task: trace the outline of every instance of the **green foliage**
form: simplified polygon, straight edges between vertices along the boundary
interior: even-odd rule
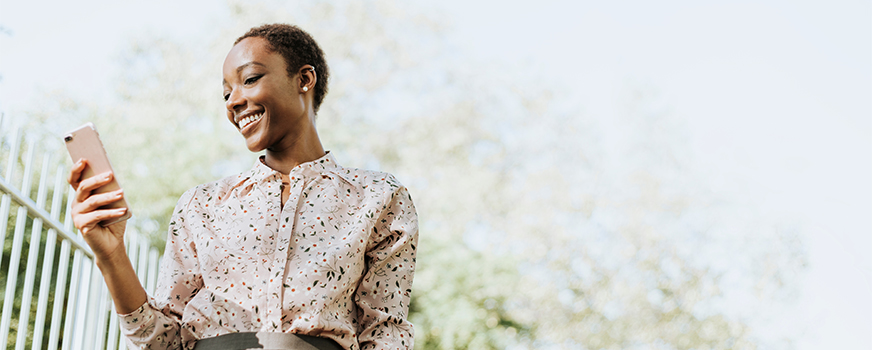
[[[509,258],[480,253],[451,241],[435,239],[433,235],[425,235],[420,243],[419,260],[420,268],[415,278],[415,289],[410,310],[411,320],[416,328],[416,349],[502,349],[514,343],[516,336],[528,336],[532,325],[519,323],[511,316],[508,303],[512,298],[507,292],[518,290],[516,262]]]

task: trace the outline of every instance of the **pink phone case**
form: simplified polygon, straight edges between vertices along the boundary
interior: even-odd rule
[[[75,162],[82,158],[87,159],[88,163],[84,170],[81,178],[82,180],[111,170],[116,175],[111,182],[95,190],[93,193],[103,193],[116,190],[121,188],[117,180],[117,175],[113,171],[104,148],[97,132],[93,124],[89,122],[72,131],[65,134],[64,139],[67,149],[73,162]],[[100,209],[129,208],[124,216],[117,218],[100,222],[100,226],[106,226],[129,219],[132,214],[126,201],[123,197],[121,200],[100,208]]]

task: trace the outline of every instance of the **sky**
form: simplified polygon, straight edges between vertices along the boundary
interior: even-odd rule
[[[713,190],[755,207],[761,215],[801,222],[809,261],[796,302],[771,323],[787,328],[784,334],[795,334],[797,349],[872,349],[872,318],[872,179],[872,1],[736,1],[727,3],[670,0],[656,2],[628,1],[589,2],[571,1],[445,1],[416,3],[434,10],[450,23],[447,34],[458,50],[474,62],[496,61],[527,64],[593,115],[608,116],[618,112],[627,90],[640,87],[654,90],[671,110],[687,122],[692,150],[710,178]],[[119,53],[131,37],[160,36],[190,38],[215,30],[210,19],[225,15],[222,8],[204,0],[174,2],[163,0],[146,2],[85,0],[77,2],[0,0],[0,111],[11,114],[38,104],[42,92],[60,89],[75,96],[94,100],[109,99]]]

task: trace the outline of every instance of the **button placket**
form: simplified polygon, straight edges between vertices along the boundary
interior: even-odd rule
[[[289,185],[289,195],[285,204],[281,207],[276,246],[272,263],[269,268],[269,293],[267,297],[267,321],[265,329],[276,332],[281,332],[281,323],[284,288],[284,283],[287,273],[285,267],[292,252],[290,243],[295,227],[296,210],[302,193],[304,181],[292,173]],[[281,201],[281,193],[279,193],[279,201]]]
[[[270,297],[274,288],[269,281],[269,277],[272,272],[271,266],[276,255],[275,251],[277,247],[279,238],[278,229],[279,224],[270,229],[271,224],[267,223],[265,228],[261,234],[261,243],[262,247],[256,251],[257,259],[255,262],[255,281],[259,281],[259,288],[253,290],[255,297],[254,301],[258,308],[258,318],[262,321],[261,326],[261,330],[271,330],[270,323],[271,306]],[[279,174],[275,174],[273,177],[264,179],[263,184],[271,189],[263,192],[266,195],[270,197],[267,201],[271,205],[264,214],[267,214],[275,208],[281,208],[281,178]],[[278,191],[273,189],[277,187]],[[268,216],[266,219],[270,221]]]

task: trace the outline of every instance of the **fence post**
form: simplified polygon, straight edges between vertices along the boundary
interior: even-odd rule
[[[17,213],[16,221],[13,238],[12,251],[10,255],[10,262],[7,275],[7,281],[2,312],[2,319],[0,319],[0,344],[7,344],[8,336],[13,310],[15,293],[17,286],[18,269],[20,262],[20,256],[23,243],[27,216],[27,209],[23,206],[19,206]],[[34,154],[35,143],[31,141],[28,146],[24,175],[22,181],[21,191],[25,196],[29,196],[32,165]]]
[[[10,146],[9,158],[5,175],[5,179],[11,183],[18,157],[21,133],[19,128],[14,133],[13,140]],[[0,202],[0,220],[0,232],[3,236],[3,242],[6,242],[6,237],[9,214],[11,207],[11,198],[9,194],[4,193]],[[2,261],[2,250],[0,250],[0,261]]]
[[[19,318],[16,341],[16,350],[24,350],[27,342],[27,338],[32,297],[37,263],[42,233],[42,219],[36,218],[32,222],[29,248],[25,274],[24,287],[22,293],[22,299],[19,311]],[[37,196],[37,207],[44,209],[47,195],[46,187],[47,177],[44,175],[48,172],[49,164],[51,158],[50,154],[45,153],[41,170]]]
[[[57,232],[53,229],[49,229],[47,235],[44,253],[38,301],[36,320],[35,319],[33,342],[32,350],[41,350],[45,324],[45,315],[47,310],[49,291],[51,281],[57,237]],[[64,186],[62,187],[63,166],[59,166],[55,175],[54,188],[52,199],[51,218],[55,220],[59,218],[62,198]],[[55,304],[63,302],[63,296],[58,301],[56,293]]]
[[[69,269],[69,260],[71,248],[71,242],[65,239],[62,241],[55,292],[55,301],[52,313],[52,322],[51,326],[48,346],[48,350],[57,350],[58,342],[60,335],[60,326],[61,322],[66,290],[66,280]],[[75,193],[71,187],[67,187],[68,194],[66,204],[66,213],[64,223],[64,229],[70,233],[73,226],[70,211],[72,199]],[[78,249],[75,254],[81,254]]]

